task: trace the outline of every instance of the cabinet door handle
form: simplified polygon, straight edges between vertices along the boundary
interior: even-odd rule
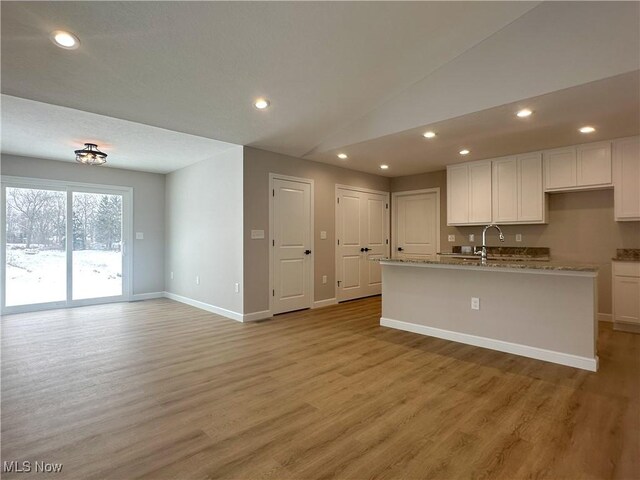
[[[398,247],[397,250],[398,251],[400,252],[404,250],[403,247]]]
[[[308,255],[312,253],[311,250],[305,250],[304,253],[306,255]]]

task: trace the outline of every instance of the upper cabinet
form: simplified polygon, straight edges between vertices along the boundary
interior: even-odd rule
[[[447,225],[474,225],[490,223],[492,215],[492,184],[492,176],[491,161],[470,162],[447,167]]]
[[[629,221],[640,220],[640,137],[632,137],[614,141],[613,146],[614,195],[614,205],[615,219],[618,221]]]
[[[611,142],[607,141],[544,151],[545,191],[567,191],[608,187],[612,186],[612,175]]]
[[[546,200],[543,190],[543,178],[542,157],[540,153],[533,153],[493,160],[493,183],[492,187],[493,195],[493,215],[492,219],[494,223],[546,223]]]

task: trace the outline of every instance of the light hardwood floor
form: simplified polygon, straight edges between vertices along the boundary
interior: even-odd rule
[[[600,372],[594,373],[380,327],[380,298],[372,298],[332,307],[289,314],[255,324],[241,324],[167,299],[7,316],[2,319],[2,460],[62,462],[62,473],[54,475],[37,474],[37,478],[109,478],[362,479],[547,478],[551,479],[640,478],[640,335],[612,331],[609,325],[600,326]],[[27,478],[25,474],[4,474],[3,478]]]

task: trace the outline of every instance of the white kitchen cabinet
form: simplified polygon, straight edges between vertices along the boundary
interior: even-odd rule
[[[492,215],[492,199],[491,184],[492,180],[491,167],[491,160],[486,161],[470,162],[447,167],[447,225],[474,225],[490,223]]]
[[[615,219],[618,221],[635,221],[640,220],[640,137],[631,137],[614,141],[613,146],[614,195],[614,205]]]
[[[556,149],[544,152],[545,187],[545,191],[567,191],[611,187],[612,181],[611,142],[607,141]]]
[[[540,153],[532,153],[493,160],[493,183],[492,187],[493,197],[493,223],[544,223],[546,219],[546,198],[543,191],[542,160]]]
[[[613,280],[613,321],[617,324],[630,324],[640,326],[640,262],[634,262],[614,261],[612,270]]]

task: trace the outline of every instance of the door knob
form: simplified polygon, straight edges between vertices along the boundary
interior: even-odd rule
[[[360,249],[361,252],[365,252],[365,248],[364,247]]]
[[[311,250],[306,250],[305,249],[304,254],[307,255],[311,254]]]
[[[404,250],[403,247],[398,247],[397,250],[398,251],[400,252]]]

